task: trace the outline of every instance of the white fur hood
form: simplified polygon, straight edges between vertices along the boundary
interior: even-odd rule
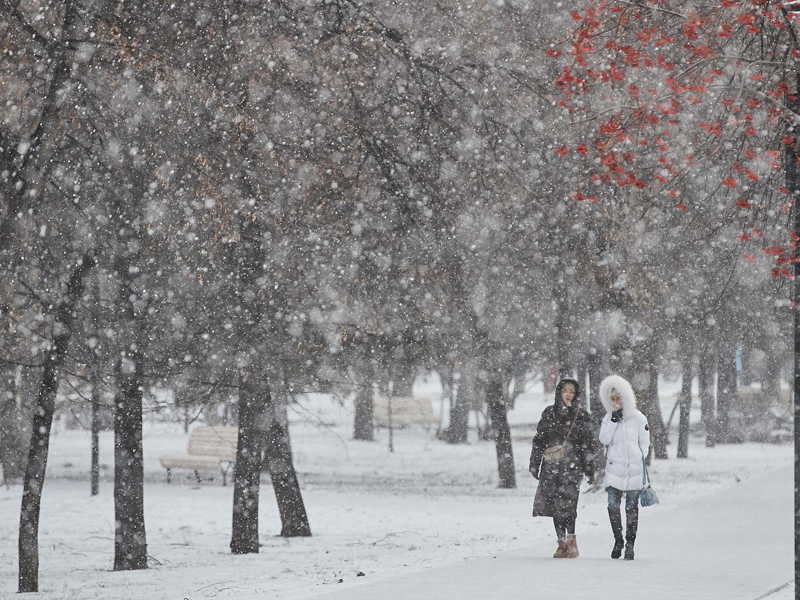
[[[637,410],[637,405],[634,392],[629,382],[623,378],[617,375],[612,375],[604,378],[600,385],[600,399],[607,412],[611,412],[614,410],[611,404],[610,395],[612,389],[616,389],[619,393],[623,404],[623,414],[627,416]]]

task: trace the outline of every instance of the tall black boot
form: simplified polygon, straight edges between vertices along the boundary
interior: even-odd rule
[[[634,560],[634,545],[638,528],[638,505],[634,505],[634,510],[626,510],[626,527],[625,538],[626,542],[624,560]]]
[[[612,560],[620,558],[624,546],[622,522],[619,508],[615,509],[610,509],[609,507],[608,512],[612,530],[615,540],[611,555]]]

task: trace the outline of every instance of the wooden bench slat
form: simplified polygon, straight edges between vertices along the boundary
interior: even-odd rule
[[[226,471],[235,460],[238,443],[238,428],[226,426],[215,427],[209,426],[198,426],[192,430],[189,436],[186,455],[166,455],[160,457],[161,466],[168,470],[168,482],[170,469],[182,469],[198,471],[212,471],[221,470],[223,474],[223,484]]]
[[[394,396],[391,398],[392,420],[393,426],[416,425],[436,425],[439,421],[433,414],[431,399],[424,397]],[[373,416],[378,426],[387,427],[389,414],[388,407],[389,399],[383,396],[376,396],[373,405]]]
[[[166,456],[160,457],[161,466],[168,469],[209,470],[217,470],[220,466],[220,462],[230,462],[215,458],[207,457],[195,457],[186,455],[184,456]]]

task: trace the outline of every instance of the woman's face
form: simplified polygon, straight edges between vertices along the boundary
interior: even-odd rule
[[[616,410],[622,409],[623,405],[620,395],[614,389],[610,395],[610,402],[613,408]]]
[[[562,401],[566,406],[570,406],[576,394],[575,388],[571,384],[567,384],[562,387],[561,394]]]

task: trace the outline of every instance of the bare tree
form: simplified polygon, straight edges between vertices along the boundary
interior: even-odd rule
[[[38,592],[39,557],[38,552],[38,532],[40,508],[49,448],[49,439],[61,370],[73,332],[73,326],[78,303],[84,291],[84,279],[95,263],[93,254],[86,254],[74,264],[62,297],[55,301],[53,310],[54,322],[54,333],[50,349],[45,355],[42,378],[39,387],[29,445],[28,461],[24,478],[22,502],[20,512],[19,548],[19,593]]]

